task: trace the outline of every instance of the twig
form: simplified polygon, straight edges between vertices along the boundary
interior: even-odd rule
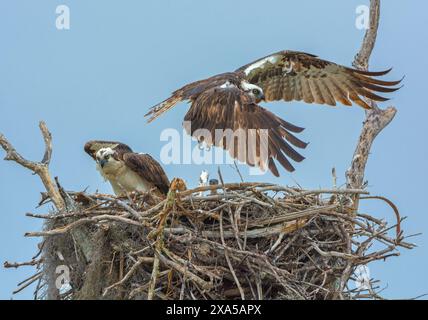
[[[103,292],[103,296],[106,296],[110,290],[123,284],[126,283],[137,270],[140,265],[144,263],[152,263],[154,259],[150,257],[139,257],[137,261],[131,268],[123,278],[119,281],[106,288]]]
[[[27,262],[17,263],[13,263],[7,262],[9,261],[4,262],[4,268],[17,268],[23,266],[33,266],[38,265],[43,262],[43,261],[42,257],[41,259],[33,260]]]
[[[228,265],[231,273],[238,288],[241,296],[242,301],[243,300],[245,300],[245,295],[240,283],[240,282],[234,270],[230,260],[229,255],[227,248],[225,244],[223,228],[223,217],[221,212],[220,217],[220,229],[221,241],[224,248],[225,248],[224,253]]]
[[[25,233],[24,237],[41,237],[58,235],[67,233],[69,231],[82,225],[89,223],[94,223],[105,220],[109,220],[121,222],[137,226],[141,226],[140,223],[133,220],[118,216],[110,215],[100,215],[90,218],[83,218],[78,220],[63,227],[57,229],[53,229],[48,231],[34,232],[29,232]]]
[[[25,280],[18,284],[19,287],[14,291],[13,290],[13,294],[19,293],[20,292],[42,277],[42,272],[40,271],[29,278]]]
[[[382,200],[388,204],[393,210],[395,214],[397,222],[396,227],[396,236],[398,242],[400,239],[401,232],[401,228],[400,223],[401,225],[401,219],[399,211],[396,205],[390,200],[384,197],[380,196],[371,196],[369,197],[360,197],[360,200],[367,199],[377,199]]]

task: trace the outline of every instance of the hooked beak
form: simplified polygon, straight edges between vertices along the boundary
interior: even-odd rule
[[[104,166],[107,162],[105,159],[100,159],[102,160],[99,160],[99,164],[101,167],[102,169]]]
[[[263,101],[267,101],[265,100],[265,96],[263,93],[260,98],[262,102]]]

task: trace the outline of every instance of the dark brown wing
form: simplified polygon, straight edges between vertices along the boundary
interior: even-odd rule
[[[148,154],[127,153],[123,155],[123,160],[127,166],[145,180],[154,185],[164,194],[166,195],[169,189],[170,184],[169,180],[160,164]]]
[[[110,148],[117,152],[118,155],[122,156],[124,153],[133,152],[131,148],[125,144],[124,144],[120,142],[110,141],[93,140],[87,142],[84,147],[84,151],[90,155],[95,161],[96,159],[96,153],[102,148]]]
[[[294,168],[286,157],[298,162],[305,159],[291,147],[289,143],[300,148],[305,148],[307,144],[295,137],[291,132],[300,132],[304,129],[297,127],[283,120],[267,110],[255,104],[252,98],[236,87],[222,88],[217,87],[202,93],[193,103],[185,117],[185,130],[200,141],[204,141],[208,145],[213,145],[221,147],[229,152],[230,156],[251,166],[256,166],[264,170],[269,168],[276,177],[280,175],[274,162],[275,158],[287,171],[293,171]]]
[[[391,87],[397,85],[402,81],[384,81],[373,78],[387,74],[390,70],[375,72],[361,71],[336,64],[319,58],[313,55],[300,52],[288,51],[282,51],[263,58],[242,67],[237,70],[251,83],[258,85],[263,89],[267,101],[282,100],[289,101],[294,100],[335,106],[337,101],[349,106],[354,102],[364,108],[372,108],[363,98],[367,98],[377,101],[384,101],[389,100],[376,94],[376,92],[388,93],[400,89]]]
[[[167,99],[160,103],[150,108],[148,112],[145,115],[145,117],[149,117],[148,121],[149,123],[164,113],[172,108],[178,103],[185,100],[193,100],[200,94],[205,91],[210,89],[221,85],[228,81],[236,84],[240,82],[241,80],[237,74],[233,72],[234,73],[225,73],[221,74],[205,79],[197,81],[190,83],[179,89],[173,92],[171,96]]]

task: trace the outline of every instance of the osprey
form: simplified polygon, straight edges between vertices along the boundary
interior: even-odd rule
[[[154,188],[158,193],[166,195],[169,189],[169,181],[164,171],[158,162],[148,154],[134,153],[130,147],[123,143],[110,141],[90,141],[85,144],[84,149],[96,162],[97,169],[105,179],[109,181],[116,195],[121,196],[126,195],[126,193],[135,191],[142,192],[146,192]]]
[[[149,123],[181,101],[191,101],[191,106],[184,119],[190,122],[191,128],[185,126],[186,132],[209,146],[213,145],[224,148],[234,158],[253,166],[257,166],[264,170],[268,168],[275,176],[279,175],[274,159],[290,172],[295,170],[288,157],[297,162],[303,161],[304,157],[294,150],[291,145],[303,149],[308,145],[292,134],[302,132],[302,128],[285,121],[259,105],[261,101],[293,100],[335,106],[337,102],[350,106],[354,103],[366,109],[372,108],[365,98],[377,101],[386,101],[387,99],[376,94],[375,92],[389,93],[400,89],[396,87],[401,81],[385,81],[373,78],[385,75],[391,70],[372,72],[357,70],[323,60],[312,54],[292,51],[281,51],[257,60],[242,67],[233,72],[224,73],[199,81],[188,84],[172,93],[171,97],[150,109],[146,116],[150,116]],[[239,129],[255,132],[255,139],[246,141],[251,146],[245,155],[239,155],[235,143],[225,143],[226,134],[219,139],[215,134],[216,129],[230,130],[234,132]],[[215,139],[207,141],[198,129],[206,129]],[[268,139],[262,140],[261,131],[267,131]],[[261,149],[266,153],[267,157],[261,157]]]
[[[208,171],[204,170],[203,169],[199,177],[199,183],[198,187],[203,187],[208,185],[209,174]],[[199,196],[203,196],[203,192],[199,192]]]

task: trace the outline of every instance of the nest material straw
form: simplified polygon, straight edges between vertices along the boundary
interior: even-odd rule
[[[310,191],[267,184],[245,183],[202,187],[184,191],[181,179],[175,179],[166,200],[150,194],[134,195],[127,199],[119,199],[109,195],[77,193],[68,193],[68,212],[45,215],[27,215],[47,220],[44,231],[25,234],[44,237],[41,253],[25,264],[36,265],[39,272],[19,287],[36,282],[35,298],[66,299],[330,299],[379,298],[377,284],[369,279],[365,285],[354,288],[351,284],[355,267],[399,254],[397,247],[412,248],[413,244],[405,243],[399,229],[399,216],[397,225],[388,228],[385,222],[364,214],[353,213],[351,199],[367,192],[360,190],[322,190]],[[68,271],[68,286],[58,281],[58,266],[64,266]]]

